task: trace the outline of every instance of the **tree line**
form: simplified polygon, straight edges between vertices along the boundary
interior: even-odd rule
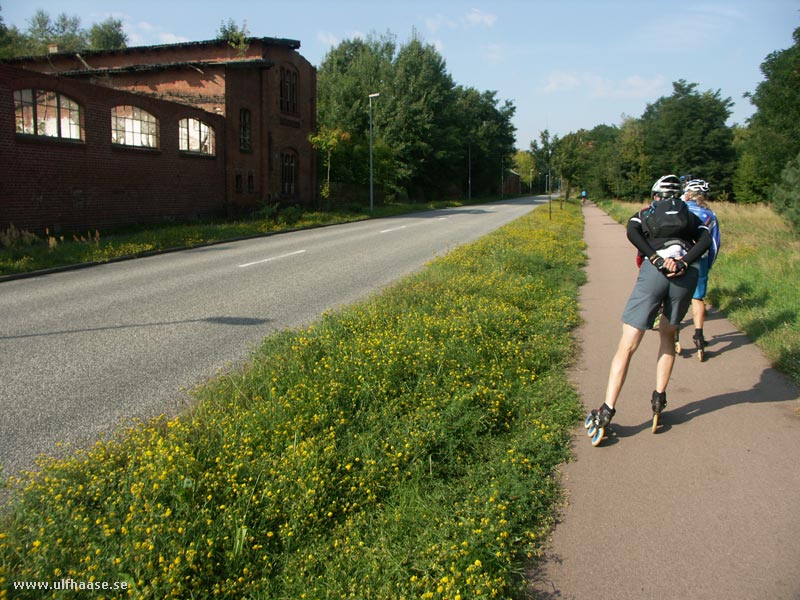
[[[76,52],[88,50],[111,50],[125,48],[129,39],[124,32],[121,20],[110,17],[103,21],[92,25],[87,29],[81,27],[80,18],[62,13],[53,18],[43,10],[37,10],[29,20],[27,29],[21,30],[15,26],[6,26],[0,14],[0,59],[24,56],[34,56],[47,54],[51,46],[56,46],[59,52]]]
[[[648,104],[640,118],[628,117],[618,126],[602,125],[553,138],[544,130],[528,151],[517,151],[515,162],[522,171],[552,169],[557,173],[566,194],[575,189],[586,189],[591,196],[637,200],[648,199],[651,183],[664,174],[690,175],[711,182],[714,199],[744,203],[770,203],[796,227],[800,227],[800,77],[800,27],[793,31],[793,46],[771,53],[760,66],[764,80],[747,97],[756,109],[745,125],[726,126],[733,100],[721,96],[720,91],[700,91],[697,84],[681,80],[674,82],[672,94]]]
[[[733,102],[719,91],[701,90],[696,82],[674,81],[672,94],[651,102],[640,117],[625,117],[620,125],[601,124],[588,131],[583,129],[558,137],[545,130],[525,149],[515,149],[514,103],[498,99],[498,93],[458,85],[448,72],[443,56],[415,33],[402,45],[391,32],[343,41],[327,53],[317,71],[317,130],[310,139],[319,153],[321,196],[325,199],[362,199],[372,176],[382,198],[423,201],[434,198],[487,197],[498,194],[510,168],[515,170],[530,192],[542,192],[557,179],[567,198],[574,189],[586,189],[591,196],[638,200],[648,197],[652,182],[667,172],[704,178],[712,184],[715,199],[749,203],[771,203],[797,225],[800,221],[800,48],[800,30],[796,28],[792,47],[771,53],[760,66],[764,79],[747,97],[757,110],[745,125],[727,126]],[[48,44],[57,44],[60,51],[124,48],[128,41],[120,21],[111,18],[83,30],[79,18],[62,14],[54,19],[40,10],[29,20],[27,31],[5,26],[0,15],[0,58],[47,53]],[[247,44],[248,31],[230,21],[220,27],[217,37],[239,45]]]
[[[324,176],[323,195],[330,190],[329,174],[333,181],[362,187],[369,182],[370,124],[373,130],[374,178],[386,196],[420,201],[443,197],[484,196],[496,190],[505,170],[513,168],[514,127],[511,121],[516,109],[511,102],[498,100],[497,93],[458,85],[447,71],[445,61],[438,51],[414,34],[408,42],[398,45],[392,33],[344,41],[327,53],[318,69],[317,102],[318,133],[312,140],[321,151]]]

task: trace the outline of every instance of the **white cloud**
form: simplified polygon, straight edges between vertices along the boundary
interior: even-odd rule
[[[435,34],[445,29],[452,30],[477,26],[481,27],[491,27],[496,23],[497,19],[496,15],[484,12],[479,9],[471,9],[466,15],[456,19],[440,14],[426,18],[424,22],[427,30],[431,33]]]
[[[191,41],[187,38],[167,31],[163,31],[157,26],[145,21],[132,21],[127,17],[122,16],[118,17],[123,21],[123,30],[128,37],[128,46],[138,46],[168,44],[186,42]]]
[[[637,75],[633,75],[617,80],[584,73],[561,71],[551,73],[542,89],[547,94],[567,93],[572,92],[579,93],[596,98],[621,99],[644,99],[653,98],[668,92],[667,80],[662,74],[647,78]]]
[[[339,45],[339,40],[333,33],[321,31],[317,33],[317,40],[325,46],[332,47]]]
[[[581,77],[572,73],[564,72],[556,72],[550,74],[544,87],[544,91],[549,94],[565,91],[570,91],[578,88],[581,84]]]
[[[425,18],[425,25],[428,31],[435,34],[444,28],[452,29],[457,27],[457,23],[441,14],[437,14],[436,16]]]
[[[483,12],[480,9],[472,8],[466,18],[467,22],[472,25],[480,25],[488,27],[492,27],[497,20],[497,16],[493,14]]]

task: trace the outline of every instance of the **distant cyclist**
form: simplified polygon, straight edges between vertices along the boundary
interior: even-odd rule
[[[698,217],[708,228],[712,237],[712,243],[707,252],[696,261],[699,273],[698,282],[692,300],[692,311],[695,330],[693,338],[700,362],[704,360],[706,343],[703,330],[706,315],[705,294],[706,296],[709,272],[718,254],[721,243],[718,221],[715,214],[706,203],[710,189],[709,183],[699,178],[688,182],[685,187],[683,197],[690,211]]]
[[[586,190],[584,190],[581,192],[581,196],[582,204],[585,204],[587,198],[587,194]]]

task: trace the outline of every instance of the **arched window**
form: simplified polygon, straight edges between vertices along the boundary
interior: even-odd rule
[[[280,182],[281,188],[281,197],[291,198],[295,197],[297,193],[297,178],[298,164],[297,155],[291,151],[286,151],[281,153],[281,178]]]
[[[81,122],[81,110],[78,103],[65,95],[53,91],[30,89],[14,91],[16,127],[16,133],[83,141],[84,137],[84,131]]]
[[[215,155],[215,135],[213,129],[201,121],[194,119],[183,119],[179,121],[179,149],[184,151],[193,152],[209,155]]]
[[[287,67],[281,67],[280,72],[280,108],[282,112],[293,113],[297,113],[297,108],[298,104],[297,97],[297,87],[298,77],[297,73],[293,68]]]
[[[122,145],[152,148],[159,148],[159,130],[158,121],[154,115],[138,107],[125,105],[112,107],[111,114],[112,143]]]

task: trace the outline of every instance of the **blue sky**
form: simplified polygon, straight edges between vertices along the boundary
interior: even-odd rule
[[[640,117],[648,104],[672,93],[672,82],[681,79],[698,84],[700,91],[713,90],[735,102],[730,123],[744,124],[754,108],[742,94],[753,91],[762,79],[760,65],[770,53],[792,46],[792,31],[800,25],[800,0],[659,1],[647,0],[496,0],[488,1],[386,0],[182,1],[44,0],[0,2],[0,13],[5,23],[24,30],[37,8],[55,16],[62,13],[80,17],[83,28],[112,16],[121,20],[131,46],[214,39],[222,23],[232,19],[254,36],[289,38],[301,41],[300,53],[318,67],[329,50],[343,40],[391,32],[402,45],[414,34],[439,49],[456,84],[495,91],[500,100],[511,100],[516,107],[517,148],[526,149],[544,128],[558,135],[601,124],[620,125],[625,116]]]

